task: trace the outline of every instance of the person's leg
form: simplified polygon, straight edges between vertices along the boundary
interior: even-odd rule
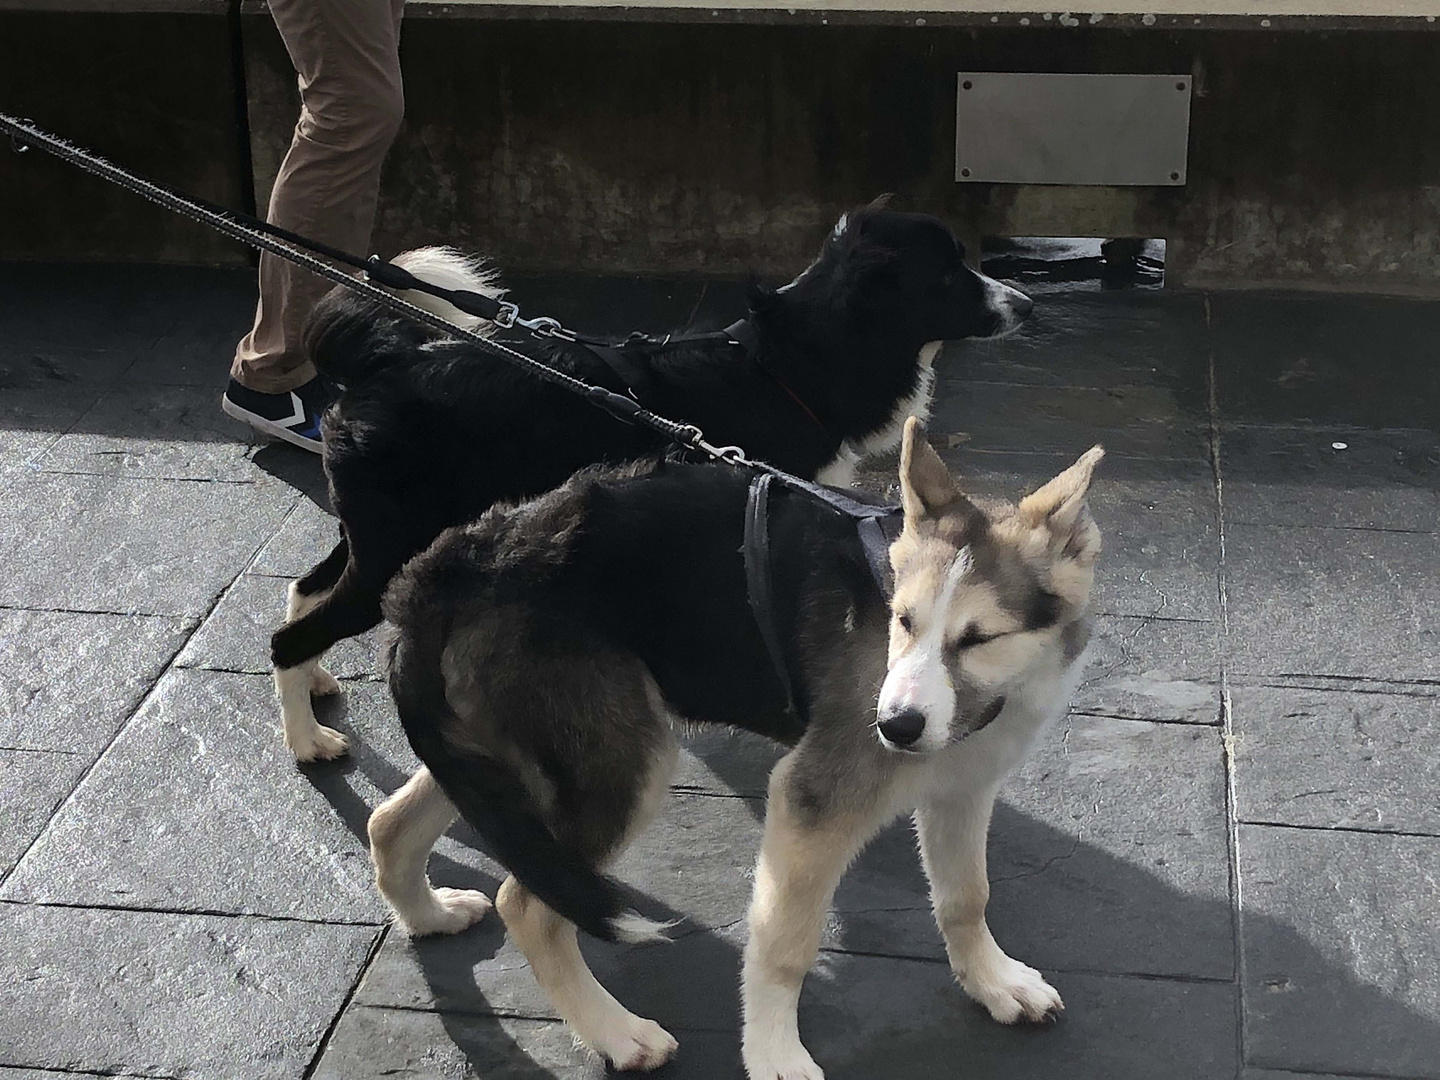
[[[401,3],[397,0],[272,0],[270,7],[299,78],[302,107],[291,145],[273,185],[267,218],[271,222],[350,251],[365,254],[373,225],[382,164],[403,115],[403,96],[398,50]],[[244,392],[285,396],[309,383],[317,374],[299,348],[301,327],[312,305],[329,287],[325,280],[267,254],[260,259],[260,295],[254,326],[238,345],[230,375]],[[243,404],[256,400],[249,394],[234,395]]]

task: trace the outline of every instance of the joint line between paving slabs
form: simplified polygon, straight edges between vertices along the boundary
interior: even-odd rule
[[[313,1056],[303,1074],[301,1080],[311,1080],[319,1066],[334,1034],[353,1001],[361,984],[381,949],[394,923],[387,923],[380,927],[349,989],[318,1043]]]
[[[245,563],[229,582],[218,592],[141,695],[136,705],[117,727],[114,733],[87,767],[80,774],[61,800],[54,807],[44,825],[19,854],[8,871],[0,874],[0,887],[13,876],[48,830],[49,826],[74,797],[78,790],[109,753],[129,726],[150,701],[156,689],[170,672],[177,669],[176,661],[195,635],[234,588],[239,579],[254,562],[261,551],[273,538],[273,534],[256,546]],[[298,492],[276,531],[286,523],[295,510],[300,498]]]
[[[1245,956],[1242,937],[1241,917],[1243,893],[1239,853],[1239,830],[1235,782],[1235,742],[1228,666],[1229,618],[1221,428],[1211,294],[1206,293],[1204,305],[1207,346],[1207,369],[1210,458],[1214,481],[1218,552],[1216,583],[1222,645],[1219,656],[1221,689],[1220,718],[1222,741],[1222,765],[1224,770],[1227,852],[1231,890],[1231,918],[1234,955],[1234,975],[1239,991],[1235,994],[1237,1074],[1243,1070],[1247,1059],[1247,1035],[1245,1027]]]

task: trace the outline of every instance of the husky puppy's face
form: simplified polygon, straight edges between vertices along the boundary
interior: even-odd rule
[[[873,325],[888,325],[895,317],[903,320],[906,332],[925,342],[1002,336],[1016,330],[1032,310],[1032,301],[1021,292],[975,271],[965,262],[966,251],[950,227],[934,216],[889,210],[884,196],[868,206],[840,217],[816,264],[795,285],[808,278],[829,281],[840,289],[852,314],[867,318]]]
[[[1104,454],[1098,446],[1018,505],[981,509],[957,491],[943,462],[925,440],[922,424],[912,416],[905,426],[901,466],[904,529],[889,552],[895,576],[887,671],[877,707],[877,733],[886,748],[917,752],[935,751],[983,728],[1001,714],[1008,692],[1043,670],[1064,671],[1084,647],[1082,622],[1101,545],[1099,532],[1084,502],[1094,468]]]

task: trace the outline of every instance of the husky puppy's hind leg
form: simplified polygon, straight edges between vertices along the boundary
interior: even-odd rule
[[[396,920],[410,936],[457,933],[483,918],[492,906],[489,898],[479,891],[432,887],[424,870],[432,847],[453,821],[458,813],[427,769],[422,767],[371,815],[368,828],[378,889],[396,916]]]
[[[502,884],[495,904],[515,944],[524,954],[537,981],[557,1011],[580,1041],[619,1070],[650,1071],[667,1063],[678,1049],[678,1042],[655,1021],[632,1014],[597,981],[579,950],[576,925],[556,912],[512,876]],[[642,787],[627,826],[603,861],[612,862],[630,841],[647,827],[664,801],[678,756],[678,745],[672,734],[655,748],[642,778]],[[638,917],[628,920],[623,917],[616,923],[623,936],[632,940],[663,940],[659,928]]]

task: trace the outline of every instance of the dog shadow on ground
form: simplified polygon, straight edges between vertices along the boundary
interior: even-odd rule
[[[1052,1076],[1201,1080],[1237,1075],[1241,1041],[1232,910],[1224,896],[1199,896],[1174,887],[1149,870],[1001,802],[991,830],[991,924],[1003,948],[1043,971],[1067,999],[1068,1011],[1055,1026],[1009,1028],[996,1024],[954,985],[930,911],[927,885],[907,822],[890,827],[866,849],[839,889],[819,962],[807,981],[801,1007],[802,1033],[830,1080],[933,1075],[1017,1080]],[[1263,913],[1248,911],[1243,923],[1251,948],[1247,1047],[1253,1064],[1331,1072],[1373,1072],[1378,1052],[1391,1076],[1431,1077],[1440,1028],[1433,1018],[1358,977],[1338,940],[1334,954],[1322,952],[1296,929]],[[679,881],[677,895],[631,893],[637,908],[652,919],[681,919],[668,946],[628,947],[581,941],[598,980],[631,1010],[666,1025],[682,1044],[679,1057],[654,1075],[699,1080],[740,1080],[738,982],[750,883],[748,862]],[[460,936],[407,941],[392,929],[383,954],[384,992],[433,1009],[466,1075],[541,1080],[605,1075],[555,1027],[515,1020],[555,1016],[494,914]],[[348,763],[309,770],[311,779],[362,843],[372,806],[351,785],[356,772],[387,793],[408,778],[394,754],[361,740]],[[692,744],[700,761],[738,795],[761,793],[775,750],[757,741],[709,732]],[[429,862],[436,884],[479,889],[493,897],[503,874],[468,827],[458,825]],[[706,927],[687,919],[685,890],[703,888],[713,910],[718,889],[734,920]],[[758,817],[764,806],[746,799]]]
[[[292,487],[328,513],[332,513],[327,482],[320,456],[280,442],[272,442],[257,450],[251,461],[264,472]],[[317,561],[324,552],[316,554]]]

